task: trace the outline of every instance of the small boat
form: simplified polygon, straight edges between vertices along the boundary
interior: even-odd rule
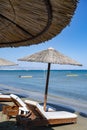
[[[65,76],[75,76],[75,77],[79,75],[77,74],[68,74]]]
[[[26,75],[27,76],[23,75],[19,75],[19,78],[32,78],[32,76]]]

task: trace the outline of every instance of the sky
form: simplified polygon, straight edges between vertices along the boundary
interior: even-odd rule
[[[52,47],[67,56],[68,56],[77,61],[83,65],[82,67],[73,66],[65,65],[52,65],[52,69],[87,69],[87,59],[86,61],[87,53],[87,0],[79,0],[79,2],[77,8],[73,17],[71,20],[70,25],[63,29],[61,33],[52,39],[46,42],[36,45],[29,46],[25,47],[11,48],[0,48],[0,58],[4,58],[15,62],[19,64],[19,66],[15,67],[16,69],[22,67],[20,68],[31,69],[46,69],[47,65],[48,64],[39,63],[25,62],[17,61],[17,59],[21,58],[28,55],[38,52],[42,50],[44,50],[50,47]]]

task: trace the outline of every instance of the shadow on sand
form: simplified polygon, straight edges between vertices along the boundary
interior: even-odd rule
[[[15,122],[14,121],[3,121],[3,122],[0,122],[0,130],[18,130],[18,129],[16,129],[16,127],[15,127]],[[19,129],[20,130],[20,129]]]
[[[4,104],[0,103],[0,113],[2,110],[2,108]]]
[[[87,113],[81,112],[78,114],[83,117],[87,118]]]
[[[75,110],[73,108],[64,106],[65,105],[58,105],[50,103],[47,103],[48,105],[54,108],[55,108],[56,111],[65,111],[75,113]]]
[[[22,126],[18,126],[17,128],[16,123],[15,121],[3,121],[5,122],[0,122],[0,130],[25,130],[23,126],[21,127]],[[55,130],[49,126],[48,127],[42,126],[44,127],[36,127],[30,129],[32,130]]]

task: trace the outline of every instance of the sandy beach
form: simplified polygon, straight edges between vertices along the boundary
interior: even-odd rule
[[[77,113],[78,115],[77,123],[75,124],[60,125],[45,127],[37,127],[37,129],[38,130],[42,130],[40,129],[45,130],[87,130],[87,115],[86,115],[82,113],[77,112],[79,111],[75,111],[76,115]],[[5,114],[2,114],[2,106],[8,104],[6,105],[11,105],[14,103],[10,102],[0,102],[0,130],[23,130],[23,128],[21,127],[17,127],[16,124],[16,119],[14,118],[10,118],[12,119],[7,120],[7,118]],[[33,128],[33,130],[35,130],[36,128]],[[24,100],[26,99],[21,99]]]

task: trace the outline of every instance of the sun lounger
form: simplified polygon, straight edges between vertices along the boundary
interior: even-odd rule
[[[0,102],[8,101],[12,101],[10,95],[1,94],[0,92]]]
[[[10,96],[12,100],[19,108],[19,115],[22,114],[26,114],[30,111],[29,110],[26,105],[21,99],[21,97],[20,99],[17,95],[11,94]]]
[[[21,97],[20,99],[17,95],[11,94],[10,95],[11,100],[12,98],[12,102],[16,105],[12,106],[3,106],[3,113],[6,114],[8,119],[12,117],[12,116],[21,115],[21,114],[25,115],[30,112],[29,111],[29,110],[26,105],[21,99]]]
[[[31,129],[29,128],[35,126],[39,126],[54,125],[63,124],[72,123],[76,123],[77,119],[77,115],[66,111],[56,111],[56,109],[47,105],[47,111],[44,111],[43,106],[38,103],[39,102],[30,101],[27,100],[25,101],[31,111],[32,111],[33,115],[29,116],[31,117],[26,118],[23,116],[24,117],[20,116],[16,116],[18,117],[16,119],[18,124],[24,124],[25,128],[25,130]]]
[[[43,109],[43,107],[39,104],[37,104],[37,108],[39,112],[43,115],[44,115],[44,116],[48,121],[50,125],[59,124],[72,123],[76,123],[77,117],[77,115],[66,111],[54,111],[48,112],[50,111],[45,112]]]

